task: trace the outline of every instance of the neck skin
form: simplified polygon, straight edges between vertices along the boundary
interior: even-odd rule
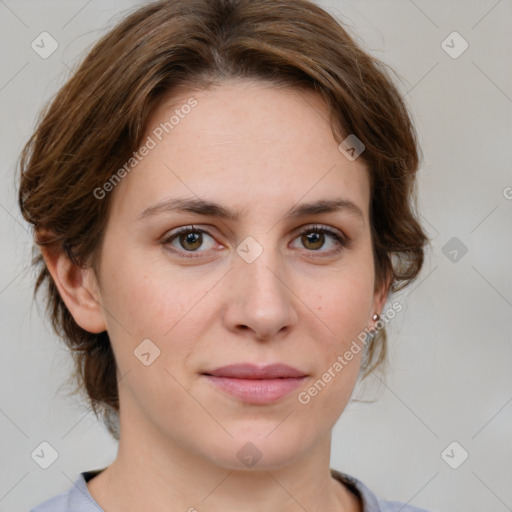
[[[123,421],[126,411],[120,410],[120,439],[117,457],[113,463],[87,483],[88,490],[102,508],[111,512],[134,512],[142,510],[157,510],[197,512],[226,512],[243,510],[247,512],[296,512],[328,510],[339,512],[361,512],[362,508],[358,498],[341,483],[330,475],[330,457],[331,431],[312,449],[308,456],[284,468],[276,470],[230,470],[215,465],[209,460],[179,446],[170,439],[164,437],[139,416],[132,410],[126,415],[131,421]]]

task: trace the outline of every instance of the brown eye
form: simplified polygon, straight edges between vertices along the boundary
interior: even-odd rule
[[[198,232],[189,232],[187,233],[183,233],[179,234],[178,239],[180,243],[181,247],[187,250],[194,250],[198,249],[202,245],[203,241],[202,233]]]
[[[305,247],[312,250],[316,250],[321,248],[325,242],[325,237],[323,233],[315,232],[310,232],[301,235],[301,239]]]
[[[215,241],[211,235],[204,229],[195,228],[194,226],[188,226],[179,229],[171,233],[162,240],[162,244],[168,247],[168,249],[177,254],[186,257],[200,257],[204,253],[215,246]],[[189,253],[188,255],[184,253]]]
[[[300,238],[301,246],[311,252],[317,252],[321,254],[330,255],[336,254],[349,245],[348,240],[343,236],[337,232],[329,228],[321,226],[309,226],[302,230],[297,238]],[[326,247],[327,245],[327,250],[320,250]]]

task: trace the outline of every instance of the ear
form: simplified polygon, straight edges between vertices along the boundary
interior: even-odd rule
[[[62,250],[46,247],[40,247],[45,262],[63,301],[77,324],[86,331],[93,333],[99,333],[106,330],[106,324],[104,318],[99,287],[96,276],[92,268],[83,268],[73,263]]]
[[[382,316],[382,311],[387,300],[391,284],[392,276],[388,276],[382,280],[381,284],[375,286],[374,295],[373,305],[373,309],[371,313],[371,316],[376,313]],[[374,320],[370,319],[371,324],[375,322]]]

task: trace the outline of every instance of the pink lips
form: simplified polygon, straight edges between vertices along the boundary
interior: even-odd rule
[[[284,364],[276,364],[260,367],[250,364],[235,364],[222,367],[203,373],[211,383],[225,392],[252,404],[265,404],[274,402],[287,395],[302,384],[307,375],[302,371]]]

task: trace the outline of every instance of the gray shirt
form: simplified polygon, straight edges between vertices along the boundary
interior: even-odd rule
[[[29,512],[104,512],[89,492],[86,483],[103,470],[95,470],[80,473],[74,484],[66,491],[42,503]],[[385,501],[379,498],[364,484],[359,480],[344,473],[331,469],[332,476],[344,484],[354,493],[361,498],[363,505],[363,512],[428,512],[428,511],[406,504],[394,501]]]

